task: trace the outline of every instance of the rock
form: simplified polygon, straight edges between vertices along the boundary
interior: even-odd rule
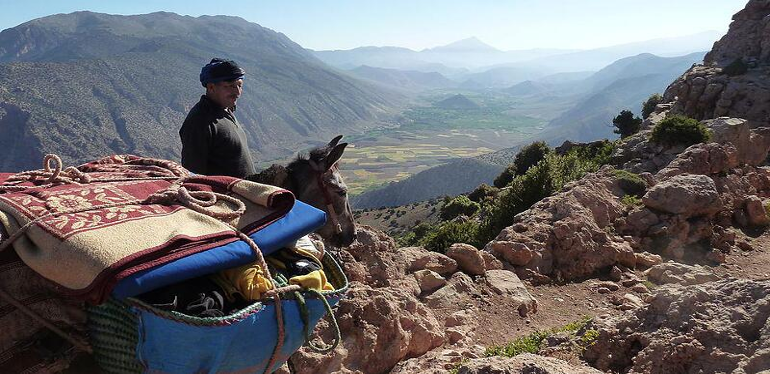
[[[573,183],[571,188],[538,202],[528,210],[516,215],[510,226],[502,230],[498,236],[486,246],[485,250],[496,254],[498,258],[512,265],[519,276],[542,283],[537,274],[548,276],[557,280],[577,279],[600,273],[603,269],[618,264],[633,268],[636,260],[630,244],[611,232],[610,226],[625,214],[627,208],[621,203],[619,198],[623,193],[613,168],[607,166],[596,173],[589,174],[579,181]]]
[[[740,163],[739,153],[733,144],[703,143],[690,146],[684,152],[680,154],[664,168],[657,173],[656,179],[660,181],[682,174],[697,174],[710,176],[711,175],[725,172],[733,168],[737,167]],[[748,127],[744,125],[743,127],[748,135]]]
[[[503,269],[503,265],[501,261],[496,258],[493,254],[486,251],[480,251],[485,264],[485,270],[496,270]]]
[[[475,359],[469,361],[462,364],[457,373],[460,374],[517,374],[521,373],[542,374],[601,374],[599,370],[584,366],[574,366],[566,362],[555,358],[540,356],[528,353],[524,353],[511,358],[507,358],[499,356]]]
[[[604,287],[599,287],[597,290],[598,293],[601,294],[606,294],[611,292],[612,291],[608,288]]]
[[[400,249],[408,263],[408,271],[413,272],[424,269],[431,270],[443,276],[448,276],[454,273],[457,269],[457,265],[456,261],[443,254],[436,252],[428,251],[420,247],[409,247]]]
[[[444,286],[447,282],[447,280],[439,274],[431,270],[425,269],[417,271],[414,275],[422,292],[431,292],[436,290]]]
[[[754,247],[748,242],[744,240],[740,240],[736,242],[736,246],[742,250],[745,251],[754,251]]]
[[[486,250],[496,253],[512,265],[522,266],[528,264],[532,259],[535,253],[526,245],[527,244],[507,241],[496,241],[489,242],[485,249]]]
[[[637,265],[647,268],[662,263],[662,257],[658,255],[647,252],[642,252],[640,253],[635,253],[637,261]]]
[[[723,208],[723,203],[712,179],[704,175],[677,175],[652,187],[644,196],[642,200],[645,205],[650,208],[687,217],[714,214]]]
[[[647,273],[649,280],[655,283],[660,284],[676,283],[682,285],[693,285],[718,280],[719,278],[714,272],[707,268],[697,265],[692,266],[671,261],[656,265],[648,269]]]
[[[452,275],[447,284],[431,294],[422,299],[425,304],[431,308],[436,309],[445,309],[455,307],[467,303],[470,299],[472,295],[479,293],[475,286],[472,279],[466,274],[458,272]]]
[[[609,277],[612,281],[618,282],[621,281],[623,273],[621,269],[616,266],[613,266],[610,272]]]
[[[493,270],[485,272],[485,278],[486,282],[493,292],[506,296],[511,300],[517,301],[519,314],[525,316],[537,310],[537,302],[530,294],[515,273],[505,270]]]
[[[623,304],[629,305],[633,307],[634,308],[638,308],[643,307],[644,303],[638,296],[628,293],[623,296]]]
[[[450,246],[447,250],[446,255],[456,261],[459,268],[466,273],[470,275],[480,275],[485,273],[485,261],[480,252],[480,251],[471,245],[461,243],[457,243]]]
[[[434,350],[422,356],[400,362],[389,374],[413,374],[417,373],[424,374],[445,374],[456,368],[464,360],[475,359],[484,356],[485,348],[477,345],[469,347],[460,347],[454,346],[450,348]]]
[[[720,264],[725,262],[726,260],[726,254],[720,250],[718,249],[713,249],[707,253],[706,258],[707,259],[715,263],[716,263]]]
[[[770,221],[768,218],[767,212],[764,205],[762,201],[758,196],[753,195],[747,197],[745,201],[745,209],[747,217],[748,224],[752,226],[766,226]]]
[[[600,288],[605,288],[609,290],[610,291],[616,291],[620,289],[619,285],[613,282],[605,281],[601,282],[599,282],[596,286]]]
[[[650,299],[650,303],[642,306],[633,313],[605,320],[597,328],[599,335],[595,344],[586,349],[583,357],[596,368],[605,371],[639,373],[670,373],[691,372],[714,373],[758,373],[770,370],[770,331],[767,327],[767,322],[770,317],[770,281],[756,281],[731,279],[688,286],[670,285],[659,288]]]
[[[353,282],[347,295],[339,304],[335,312],[342,336],[339,346],[330,354],[322,354],[303,349],[293,356],[293,361],[297,374],[326,373],[356,373],[361,368],[366,367],[368,372],[387,372],[403,359],[420,356],[444,343],[445,338],[443,325],[439,323],[431,310],[427,308],[406,291],[396,288],[372,288],[357,282]],[[321,337],[328,343],[333,337],[332,329],[327,327],[321,330]]]
[[[638,293],[648,293],[650,292],[648,288],[644,284],[640,283],[635,285],[634,285],[629,289],[632,291]]]

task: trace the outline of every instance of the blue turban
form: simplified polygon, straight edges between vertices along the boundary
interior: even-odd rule
[[[200,78],[201,84],[205,87],[207,83],[214,83],[224,81],[228,81],[242,78],[244,76],[245,72],[237,63],[231,60],[226,60],[218,58],[214,58],[206,65],[201,69]]]

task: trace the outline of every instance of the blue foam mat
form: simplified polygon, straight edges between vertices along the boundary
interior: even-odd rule
[[[146,270],[131,275],[121,280],[112,291],[113,298],[121,299],[134,296],[168,285],[218,271],[251,263],[256,259],[250,247],[244,242],[240,240],[201,252]],[[265,256],[273,252],[309,233],[323,226],[326,221],[326,213],[300,201],[296,201],[291,210],[283,217],[266,227],[250,235]]]

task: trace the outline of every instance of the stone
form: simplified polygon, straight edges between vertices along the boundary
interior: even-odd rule
[[[610,372],[639,373],[680,373],[684,367],[705,373],[753,373],[766,372],[770,367],[770,330],[765,326],[770,314],[770,281],[729,279],[695,285],[670,285],[661,287],[649,298],[650,302],[641,306],[632,313],[604,319],[595,319],[594,328],[599,332],[595,344],[586,348],[583,358],[599,370]]]
[[[520,315],[525,316],[537,310],[537,301],[531,295],[515,273],[505,270],[493,270],[485,272],[485,281],[492,291],[500,295],[503,295],[518,303],[518,310]]]
[[[686,217],[714,214],[722,209],[723,203],[712,179],[704,175],[678,175],[659,183],[650,189],[644,196],[642,202],[649,208]]]
[[[747,217],[748,224],[752,226],[766,226],[770,221],[768,218],[768,215],[764,205],[761,199],[755,195],[751,195],[746,198],[745,203],[745,209]]]
[[[576,366],[562,360],[554,358],[535,355],[528,353],[525,353],[509,358],[498,356],[475,359],[465,362],[460,366],[457,372],[459,374],[517,374],[521,373],[540,374],[602,374],[598,370],[585,366]]]
[[[460,270],[470,275],[480,275],[484,274],[486,266],[485,265],[485,261],[481,254],[481,252],[472,245],[461,243],[457,243],[450,246],[447,250],[446,255],[456,261]]]
[[[481,251],[482,258],[484,259],[485,266],[485,270],[496,270],[503,269],[503,265],[501,261],[496,258],[493,254],[486,251]]]
[[[526,245],[527,244],[507,241],[496,241],[498,240],[488,243],[485,249],[497,254],[508,262],[513,265],[522,266],[528,264],[532,259],[535,253]]]
[[[405,252],[405,256],[409,262],[408,267],[408,271],[413,272],[419,270],[426,269],[431,270],[443,276],[448,276],[457,271],[457,262],[445,255],[437,252],[428,251],[418,247],[411,247],[409,248],[401,248],[402,252]]]
[[[673,283],[683,285],[693,285],[718,280],[719,276],[709,269],[705,267],[697,265],[688,265],[670,261],[656,265],[647,270],[647,275],[650,281],[659,284],[666,284]]]
[[[424,269],[418,271],[414,273],[416,279],[422,292],[431,292],[436,290],[444,286],[447,282],[447,280],[439,274],[431,270]]]
[[[635,253],[637,261],[637,265],[646,268],[656,265],[663,262],[663,260],[661,256],[647,252],[643,252],[639,253]]]

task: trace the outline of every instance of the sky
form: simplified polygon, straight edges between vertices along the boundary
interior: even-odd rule
[[[726,32],[733,14],[745,7],[747,0],[451,0],[231,0],[224,1],[176,0],[165,1],[159,0],[0,0],[0,30],[16,26],[24,22],[47,15],[85,10],[104,13],[128,15],[164,11],[193,16],[222,14],[238,16],[284,34],[304,47],[317,50],[348,49],[363,46],[398,46],[418,50],[442,45],[474,36],[494,47],[503,50],[543,48],[589,49],[665,37],[683,36],[711,30]]]

